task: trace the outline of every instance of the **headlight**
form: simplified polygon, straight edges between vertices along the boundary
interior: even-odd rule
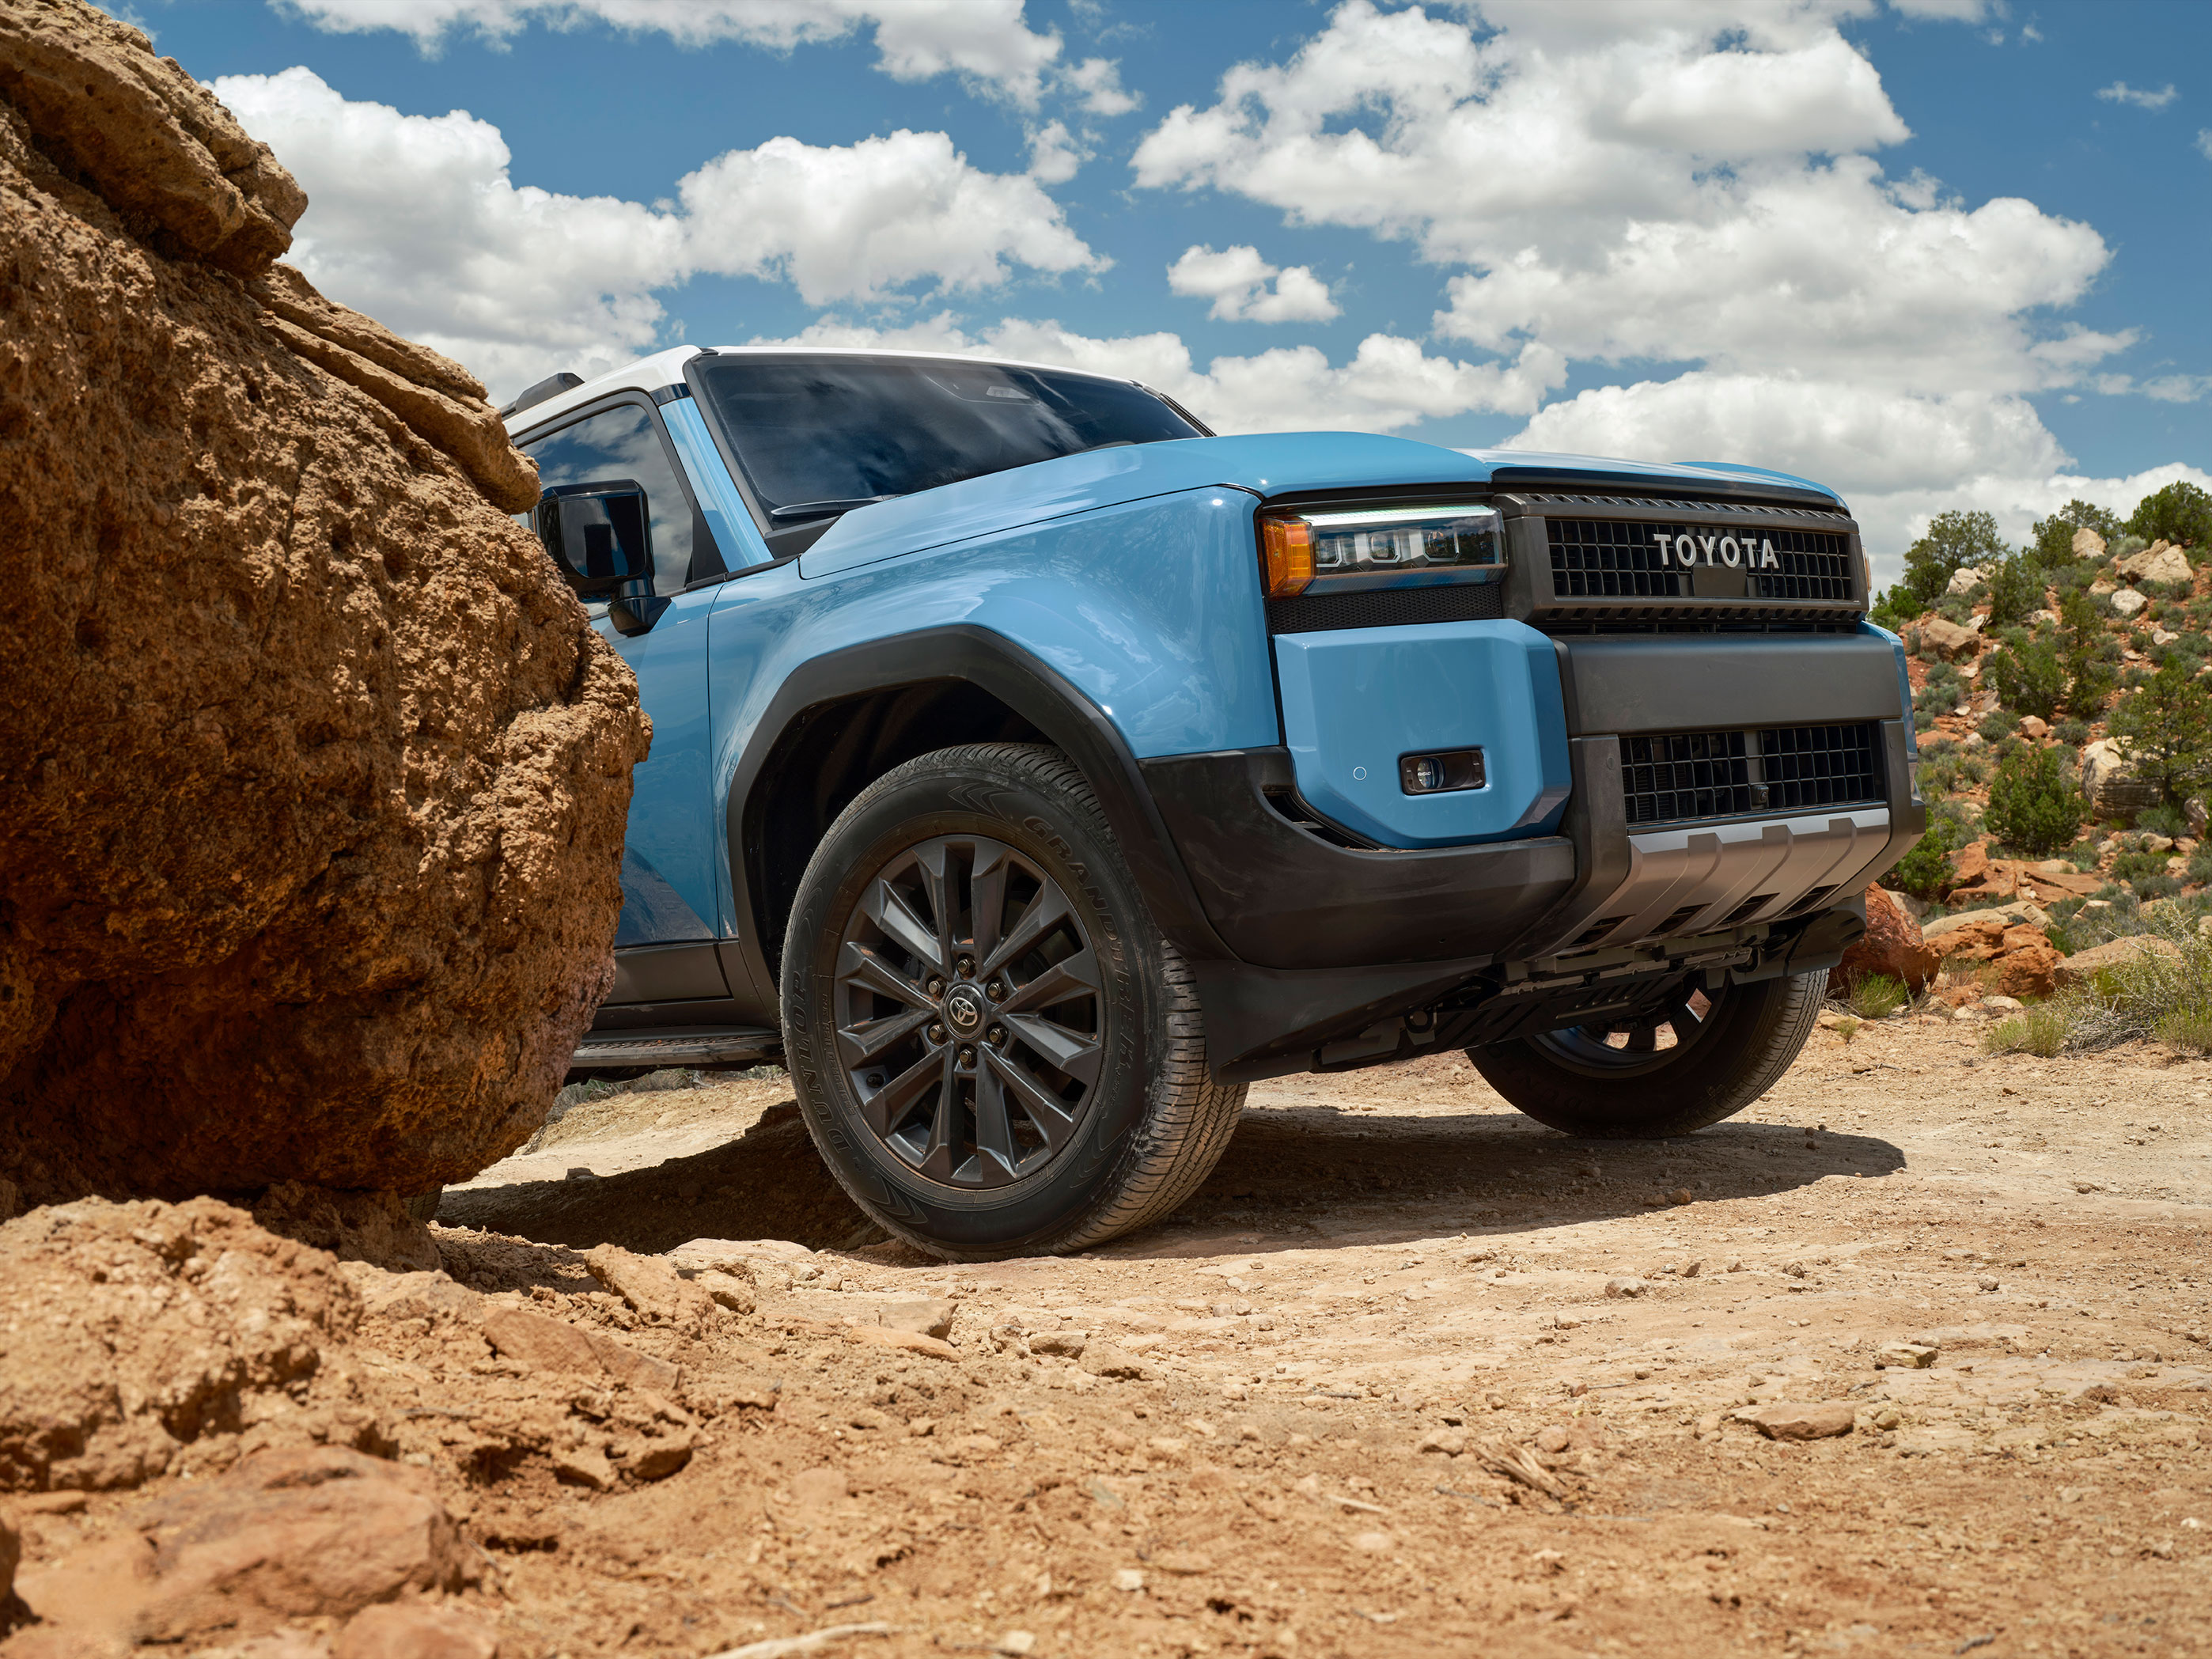
[[[1504,562],[1497,513],[1483,505],[1300,512],[1265,512],[1260,520],[1263,587],[1269,599],[1290,597],[1316,588],[1328,591],[1423,586],[1481,579]]]

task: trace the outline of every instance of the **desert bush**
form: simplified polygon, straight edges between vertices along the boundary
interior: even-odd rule
[[[1972,786],[1985,782],[1990,773],[1987,763],[1954,742],[1939,740],[1923,746],[1918,779],[1923,800],[1932,801],[1954,793],[1961,785]]]
[[[2003,558],[1992,568],[1987,580],[1992,627],[2023,623],[2030,614],[2042,606],[2045,585],[2043,570],[2028,555],[2020,554]]]
[[[2187,879],[2191,884],[2203,885],[2212,884],[2212,842],[2202,846],[2190,857],[2187,870]]]
[[[2068,1011],[2064,1006],[2046,1003],[2031,1006],[2000,1022],[1984,1035],[1980,1046],[1989,1054],[2026,1053],[2049,1059],[2063,1051],[2070,1031]]]
[[[1986,743],[1996,744],[2011,737],[2017,728],[2020,717],[2016,713],[2001,707],[1986,714],[1978,725],[1977,730]]]
[[[2048,518],[2037,521],[2032,529],[2029,545],[2036,562],[2052,569],[2074,562],[2071,542],[2076,531],[2084,527],[2094,530],[2109,543],[2121,531],[2118,519],[2109,510],[2075,498]]]
[[[2186,820],[2180,809],[2172,805],[2161,805],[2136,813],[2132,827],[2137,833],[2160,836],[2177,841],[2189,833]]]
[[[1887,975],[1872,974],[1857,976],[1849,991],[1847,1001],[1854,1014],[1869,1020],[1882,1019],[1910,1000],[1910,994],[1903,981]]]
[[[2090,728],[2086,723],[2077,719],[2066,719],[2056,722],[2052,727],[2053,736],[2070,747],[2078,749],[2087,744],[2090,738]]]
[[[2145,896],[2143,890],[2145,884],[2164,876],[2168,854],[2135,849],[2122,852],[2115,859],[2110,873],[2115,881],[2127,884],[2141,897]]]
[[[1995,518],[1988,513],[1949,510],[1936,514],[1927,532],[1913,543],[1905,554],[1904,586],[1923,608],[1934,605],[1944,593],[1954,574],[1963,567],[1988,565],[2004,557],[2007,550],[1998,534]]]
[[[1985,823],[2002,841],[2046,857],[2072,842],[2084,818],[2086,804],[2075,781],[2067,776],[2058,750],[2025,748],[2007,755],[1999,763],[1990,785]]]
[[[2066,689],[2066,671],[2054,644],[2039,640],[2017,649],[2008,647],[1993,653],[1987,672],[2002,704],[2018,712],[2050,720],[2057,711]]]
[[[2168,803],[2177,805],[2212,776],[2212,688],[2196,678],[2183,660],[2171,660],[2128,693],[2112,711],[2109,727],[2115,738],[2124,740],[2133,769],[2145,780],[2158,784]]]
[[[2170,949],[2156,953],[2148,951],[2098,972],[2088,984],[2074,987],[1995,1028],[1983,1040],[1990,1052],[2024,1051],[2043,1054],[2094,1052],[2132,1040],[2155,1038],[2204,1052],[2212,1049],[2212,939],[2198,931],[2196,906],[2163,905],[2142,913],[2145,932],[2163,940]]]
[[[2094,597],[2083,591],[2069,594],[2061,602],[2058,655],[2067,679],[2062,703],[2070,713],[2087,718],[2101,712],[2112,689],[2112,674],[2104,654],[2109,644]]]
[[[1947,855],[1965,843],[1956,820],[1948,814],[1931,808],[1927,832],[1882,879],[1885,885],[1924,900],[1933,900],[1953,873]]]
[[[2212,542],[2212,494],[2186,481],[2177,481],[2143,498],[2125,526],[2130,535],[2183,544],[2201,554],[2207,544]]]

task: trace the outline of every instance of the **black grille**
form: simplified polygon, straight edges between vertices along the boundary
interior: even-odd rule
[[[1690,534],[1688,526],[1548,518],[1546,522],[1554,594],[1559,597],[1683,598],[1690,592],[1688,573],[1668,558],[1656,538]]]
[[[1497,583],[1462,584],[1420,587],[1314,592],[1267,601],[1267,630],[1272,634],[1314,632],[1455,621],[1500,619],[1504,614],[1504,588]]]
[[[1780,568],[1778,571],[1759,571],[1753,579],[1750,591],[1753,597],[1772,599],[1850,600],[1853,595],[1847,539],[1844,536],[1811,532],[1779,530],[1762,533],[1762,538],[1773,541]]]
[[[1885,799],[1876,724],[1858,724],[1623,737],[1620,740],[1625,814],[1630,826],[1698,821],[1755,814],[1786,814],[1826,807],[1881,803]]]

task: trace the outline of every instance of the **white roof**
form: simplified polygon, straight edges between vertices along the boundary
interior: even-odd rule
[[[510,432],[539,425],[574,409],[616,392],[636,390],[650,392],[682,382],[684,364],[708,350],[718,356],[783,356],[884,357],[982,362],[1001,367],[1042,370],[1136,384],[1134,380],[1068,366],[945,350],[929,351],[863,346],[760,345],[705,348],[688,344],[672,348],[608,371],[516,413],[504,422]]]

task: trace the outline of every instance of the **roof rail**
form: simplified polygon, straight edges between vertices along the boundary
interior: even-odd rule
[[[496,411],[498,418],[505,421],[520,412],[583,384],[582,376],[562,370],[529,386]]]

